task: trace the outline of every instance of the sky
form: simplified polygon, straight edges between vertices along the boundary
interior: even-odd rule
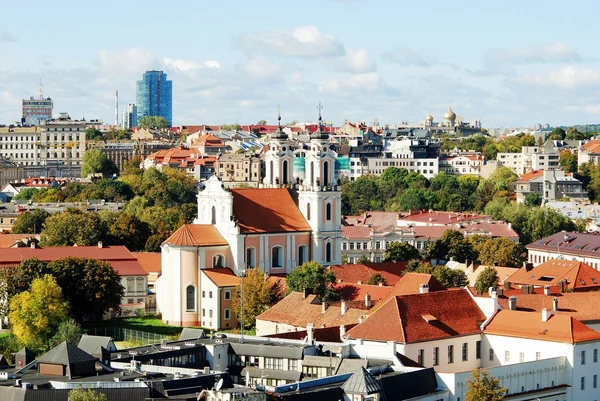
[[[24,2],[10,1],[0,6],[3,16],[0,26],[0,124],[9,124],[21,118],[21,99],[37,95],[40,78],[45,96],[53,98],[55,115],[67,111],[72,118],[98,119],[114,123],[114,93],[119,90],[120,113],[127,103],[135,103],[135,83],[147,69],[163,70],[173,82],[173,125],[251,123],[263,120],[275,125],[280,104],[283,123],[317,120],[317,103],[323,103],[323,119],[339,126],[346,120],[381,124],[420,123],[429,112],[439,122],[449,106],[466,121],[481,120],[484,127],[525,127],[544,122],[554,126],[600,122],[600,57],[598,50],[600,2],[589,1],[519,0],[486,1],[320,0],[287,0],[219,1],[189,0],[101,1],[59,0],[54,2],[31,0]]]

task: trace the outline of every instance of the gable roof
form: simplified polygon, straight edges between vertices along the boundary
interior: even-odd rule
[[[517,182],[528,182],[537,178],[539,178],[543,176],[544,172],[543,170],[533,170],[523,175],[519,178]]]
[[[338,283],[366,283],[374,273],[380,273],[385,279],[389,286],[393,286],[400,280],[402,272],[406,269],[408,262],[406,261],[402,261],[398,262],[364,263],[337,265],[332,265],[327,267],[334,272],[336,279]]]
[[[550,295],[545,295],[541,292],[530,294],[524,294],[516,291],[507,297],[506,290],[504,295],[498,297],[499,304],[504,309],[509,309],[509,296],[515,296],[517,300],[517,311],[540,312],[545,308],[549,309],[553,309],[555,298],[557,301],[558,310],[553,310],[553,313],[559,315],[568,315],[580,321],[600,321],[600,310],[596,307],[600,302],[600,292],[596,291],[580,292],[564,292],[566,293],[555,292]]]
[[[111,337],[103,336],[99,336],[83,334],[77,346],[81,350],[88,353],[88,354],[92,354],[98,351],[102,347],[109,351],[111,348],[110,344],[114,341]]]
[[[480,332],[479,324],[485,320],[485,316],[465,289],[451,289],[450,290],[403,296],[395,296],[370,315],[366,320],[349,331],[347,335],[350,338],[357,338],[376,341],[394,341],[400,343],[414,343],[424,341],[429,341],[463,335],[474,334]]]
[[[538,265],[529,270],[525,267],[519,269],[505,280],[513,284],[541,286],[550,285],[550,286],[557,285],[563,280],[567,281],[568,288],[575,290],[595,290],[600,288],[600,272],[583,262],[552,259]]]
[[[10,248],[14,247],[19,243],[23,243],[24,246],[31,238],[37,242],[39,239],[39,235],[33,234],[8,234],[0,233],[0,248]]]
[[[336,291],[340,296],[340,298],[349,301],[364,301],[367,294],[370,296],[372,301],[375,302],[385,298],[392,288],[388,286],[348,283],[336,283],[334,286]]]
[[[178,340],[180,341],[191,340],[195,340],[206,337],[205,333],[203,329],[189,328],[183,328],[182,332],[181,332]]]
[[[89,362],[94,362],[98,359],[67,341],[64,341],[41,356],[37,360],[38,363],[46,363],[66,366]]]
[[[218,287],[237,287],[241,282],[239,277],[235,275],[231,269],[227,268],[211,268],[207,269],[202,269],[201,272]]]
[[[499,335],[513,337],[533,339],[546,341],[568,343],[572,344],[589,341],[596,341],[600,340],[600,332],[593,330],[571,316],[561,315],[552,315],[546,322],[542,321],[541,315],[536,313],[508,310],[503,310],[498,312],[484,330],[484,334]]]
[[[162,263],[161,252],[132,252],[133,256],[135,256],[138,261],[144,270],[149,273],[157,273],[160,275],[162,271]]]
[[[396,296],[419,294],[421,284],[428,284],[428,292],[445,291],[446,289],[437,279],[430,274],[409,272],[404,274],[395,286],[391,288],[388,293],[378,306],[381,306],[392,298]]]
[[[263,188],[259,189],[247,188],[245,189],[230,189],[233,196],[233,211],[242,233],[262,233],[295,232],[299,231],[310,232],[311,228],[297,206],[288,190],[284,188]]]
[[[213,225],[205,224],[184,224],[171,235],[163,244],[167,244],[181,246],[201,247],[208,246],[215,246],[228,245],[227,241],[222,236],[219,232]]]
[[[600,151],[600,140],[590,140],[585,144],[581,147],[581,151],[588,153],[599,153]]]
[[[332,326],[323,328],[319,327],[317,328],[313,328],[313,338],[315,341],[322,342],[341,343],[343,342],[340,336],[340,326]],[[297,331],[283,332],[265,336],[265,337],[272,338],[289,339],[302,340],[306,339],[308,335],[306,330],[301,330]],[[345,329],[348,330],[357,325],[355,324],[345,325]],[[305,355],[305,359],[307,358]]]
[[[525,247],[529,250],[540,250],[555,253],[586,256],[600,257],[600,235],[597,233],[586,233],[561,231],[537,241],[530,243]]]
[[[341,387],[346,394],[356,394],[367,395],[381,392],[383,388],[381,385],[365,368],[361,366],[359,370],[355,371],[350,377]]]

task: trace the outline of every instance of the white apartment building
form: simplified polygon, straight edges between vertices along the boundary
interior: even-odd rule
[[[600,269],[600,234],[592,233],[566,232],[562,231],[526,245],[528,253],[528,262],[536,266],[551,259],[557,259],[579,261],[583,262],[596,269]]]
[[[473,175],[477,176],[481,175],[481,167],[485,164],[485,160],[483,156],[479,154],[461,154],[457,155],[440,156],[439,166],[439,170],[447,174],[460,175]]]

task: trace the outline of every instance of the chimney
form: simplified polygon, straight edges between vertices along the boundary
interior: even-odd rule
[[[362,323],[363,323],[364,319],[363,315],[362,315],[360,316],[359,317],[359,324]]]
[[[504,292],[504,288],[500,286],[496,289],[497,295],[499,297],[500,297],[504,295],[503,292]]]
[[[533,268],[533,264],[528,262],[523,262],[523,266],[528,272],[532,270]]]
[[[308,295],[312,294],[312,289],[306,288],[305,288],[303,292],[303,296],[305,299]]]
[[[419,293],[422,294],[427,293],[429,292],[429,288],[428,284],[420,284],[419,289]]]
[[[314,324],[312,323],[307,323],[306,330],[307,328],[307,335],[308,343],[311,344],[313,343],[314,337]]]
[[[509,299],[509,310],[516,310],[517,308],[517,298],[515,296],[511,296]]]
[[[506,290],[510,290],[512,289],[511,284],[511,283],[507,281],[507,282],[504,283],[504,287]]]
[[[371,298],[370,294],[367,293],[365,296],[365,306],[368,308],[370,308],[372,304],[371,302]]]
[[[32,249],[36,249],[36,243],[33,241],[31,241],[30,244],[30,248]]]
[[[384,285],[382,284],[384,283],[380,282],[379,281],[378,286],[382,287]]]
[[[101,248],[99,249],[103,248],[103,244],[102,241],[98,241],[98,248]]]
[[[552,315],[552,310],[545,308],[543,308],[542,311],[542,320],[543,322],[547,322],[550,318]]]
[[[553,311],[558,312],[559,308],[558,310],[558,306],[559,298],[558,297],[554,297],[553,302]]]
[[[347,311],[347,304],[345,300],[342,300],[341,303],[341,315],[345,315],[345,314]]]
[[[546,296],[550,295],[550,286],[546,285],[545,287],[544,285],[544,295],[548,295]]]
[[[344,341],[342,340],[344,340],[343,336],[344,338],[346,331],[345,325],[341,325],[339,326],[340,334],[340,340]]]
[[[489,296],[492,296],[492,293],[496,291],[494,287],[490,287],[489,286],[488,291]]]
[[[323,301],[322,304],[322,313],[325,313],[327,309],[328,305],[327,306],[327,302]]]

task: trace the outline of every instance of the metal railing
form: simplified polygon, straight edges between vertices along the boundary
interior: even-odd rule
[[[88,329],[87,334],[92,335],[111,337],[115,341],[123,341],[137,343],[144,345],[160,343],[164,339],[170,339],[169,335],[160,334],[119,327],[97,327]]]

